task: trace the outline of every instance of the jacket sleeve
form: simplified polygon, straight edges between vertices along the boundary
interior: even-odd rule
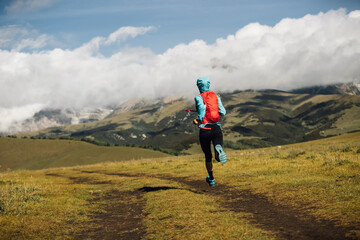
[[[222,116],[226,115],[226,111],[223,105],[219,96],[217,96],[218,100],[219,112],[220,115]]]
[[[194,100],[195,100],[196,109],[198,112],[197,120],[202,121],[204,119],[206,111],[206,106],[201,96],[202,95],[197,95]]]

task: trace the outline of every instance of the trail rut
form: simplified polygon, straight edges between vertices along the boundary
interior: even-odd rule
[[[299,240],[322,239],[359,239],[355,236],[351,235],[351,231],[355,230],[359,231],[359,226],[341,226],[335,222],[324,219],[318,219],[308,214],[301,209],[292,207],[279,203],[272,202],[269,198],[262,194],[256,193],[249,189],[235,189],[229,186],[222,184],[217,184],[216,188],[211,188],[203,181],[190,179],[182,177],[176,177],[168,175],[148,174],[113,173],[97,171],[81,171],[82,173],[91,174],[100,174],[131,178],[138,177],[150,177],[179,183],[188,187],[179,188],[167,186],[149,187],[145,186],[139,189],[127,192],[111,191],[101,198],[92,200],[95,201],[101,200],[106,202],[102,206],[103,213],[95,213],[91,214],[92,222],[99,227],[92,229],[87,229],[77,235],[77,239],[141,239],[146,233],[145,228],[142,224],[142,220],[145,216],[144,209],[146,202],[142,196],[148,192],[173,189],[184,189],[192,192],[196,194],[205,194],[211,196],[216,196],[221,198],[221,205],[228,211],[248,213],[248,221],[262,229],[272,232],[276,239],[295,239]],[[103,184],[111,184],[111,182],[91,182],[91,178],[85,177],[79,178],[70,178],[74,183]]]
[[[248,189],[238,190],[223,184],[219,184],[214,188],[210,188],[204,181],[196,180],[192,180],[187,178],[156,174],[152,175],[141,174],[115,173],[110,173],[92,172],[110,175],[115,175],[123,177],[144,177],[144,176],[172,181],[187,185],[190,189],[189,190],[199,194],[206,194],[212,196],[221,196],[222,200],[222,206],[230,211],[250,213],[249,221],[254,224],[263,229],[273,232],[278,239],[296,239],[300,240],[315,239],[358,239],[357,237],[350,234],[352,230],[360,230],[354,226],[343,227],[339,225],[335,222],[324,219],[318,219],[306,213],[302,209],[298,209],[278,203],[273,203],[264,195],[256,193]]]

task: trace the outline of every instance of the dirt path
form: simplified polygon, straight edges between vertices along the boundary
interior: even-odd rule
[[[240,190],[235,190],[227,185],[219,184],[214,188],[210,188],[205,184],[205,180],[203,181],[190,180],[185,178],[172,177],[166,176],[160,176],[159,178],[175,181],[186,184],[192,188],[196,189],[210,195],[218,196],[222,196],[223,200],[223,206],[231,211],[238,212],[244,212],[249,213],[253,216],[249,220],[256,225],[265,230],[269,230],[275,233],[277,238],[288,239],[295,239],[299,240],[306,239],[357,239],[346,235],[350,231],[355,229],[338,226],[335,223],[328,220],[316,220],[313,216],[305,214],[304,211],[276,203],[271,202],[266,196],[255,193],[248,189]]]
[[[99,208],[96,211],[89,213],[90,220],[88,227],[79,233],[74,233],[74,239],[80,240],[85,239],[103,240],[126,239],[141,239],[146,233],[145,228],[142,224],[142,220],[145,216],[143,209],[146,204],[146,202],[141,191],[120,191],[113,189],[106,192],[100,196],[100,194],[95,192],[95,197],[89,201],[89,204],[100,204]],[[57,174],[47,173],[48,176],[69,178],[74,184],[83,184],[96,185],[103,184],[112,185],[112,181],[95,181],[89,177],[68,177]]]
[[[351,230],[355,230],[355,227],[345,227],[337,225],[336,223],[325,219],[321,220],[316,219],[312,216],[305,213],[301,209],[297,209],[276,203],[271,202],[266,196],[255,193],[248,189],[240,190],[236,190],[224,184],[219,184],[214,188],[210,188],[204,181],[192,180],[186,178],[161,175],[144,175],[149,177],[178,182],[189,186],[191,191],[200,194],[205,194],[215,196],[222,196],[223,201],[221,205],[230,211],[250,213],[252,217],[248,220],[262,229],[272,231],[278,239],[295,239],[299,240],[312,239],[359,239],[348,234]],[[125,177],[138,177],[141,175],[122,173],[103,173],[101,174],[114,175]],[[156,190],[166,190],[171,188],[164,186],[159,186]],[[143,189],[138,189],[142,191]]]
[[[100,201],[106,202],[100,206],[101,213],[95,212],[90,215],[91,221],[96,227],[87,229],[76,235],[76,239],[106,239],[110,240],[117,239],[140,239],[145,233],[145,229],[142,224],[142,220],[145,216],[143,213],[143,207],[146,203],[142,197],[140,192],[120,192],[116,190],[106,192],[105,196],[93,199],[92,202]],[[133,198],[138,199],[133,202]],[[132,201],[126,201],[130,199],[132,199]]]
[[[164,175],[155,175],[119,173],[93,172],[91,171],[81,171],[87,174],[100,174],[132,178],[135,177],[149,177],[172,181],[187,185],[191,191],[197,194],[204,194],[212,196],[221,196],[222,200],[222,206],[230,211],[250,213],[249,221],[260,228],[273,232],[277,239],[295,239],[299,240],[312,239],[359,239],[348,234],[351,230],[355,230],[355,227],[345,227],[339,226],[334,222],[325,219],[319,220],[309,215],[298,209],[272,202],[264,195],[255,193],[248,189],[240,190],[236,190],[226,185],[219,184],[214,188],[210,188],[204,181],[192,180],[187,178]],[[145,229],[142,224],[143,212],[143,208],[146,203],[142,195],[152,191],[167,190],[176,188],[167,186],[149,187],[146,186],[131,192],[109,192],[107,196],[103,199],[106,203],[102,208],[106,213],[95,213],[92,217],[94,223],[99,226],[97,229],[88,230],[82,233],[79,239],[85,239],[90,237],[92,239],[140,239],[145,233]],[[75,182],[79,182],[84,181],[90,184],[90,178],[84,177],[80,179],[71,179]],[[134,198],[138,201],[131,201],[127,204],[119,205],[119,202],[126,203],[126,199]]]

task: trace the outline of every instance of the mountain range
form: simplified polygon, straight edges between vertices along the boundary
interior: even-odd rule
[[[339,84],[328,86],[319,86],[288,91],[268,90],[256,91],[250,90],[219,94],[228,113],[220,120],[223,128],[225,146],[236,149],[266,147],[299,142],[322,138],[360,130],[360,97],[359,84]],[[130,145],[163,149],[169,150],[177,153],[188,153],[199,150],[198,143],[198,128],[191,123],[197,113],[186,112],[185,109],[194,109],[194,101],[178,97],[153,100],[134,99],[114,109],[99,109],[82,115],[73,111],[47,110],[40,112],[27,121],[33,124],[46,121],[52,122],[53,126],[35,131],[18,133],[19,136],[37,138],[66,138],[81,139],[86,141],[118,145]]]

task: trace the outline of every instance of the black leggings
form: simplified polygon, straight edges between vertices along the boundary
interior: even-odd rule
[[[212,141],[214,148],[215,155],[216,155],[215,146],[219,144],[222,146],[223,144],[223,136],[221,128],[216,124],[208,124],[207,123],[206,128],[212,128],[210,129],[205,129],[201,128],[199,136],[201,147],[205,155],[206,162],[211,162],[212,160],[211,145],[211,141]],[[217,156],[214,157],[218,160]]]

